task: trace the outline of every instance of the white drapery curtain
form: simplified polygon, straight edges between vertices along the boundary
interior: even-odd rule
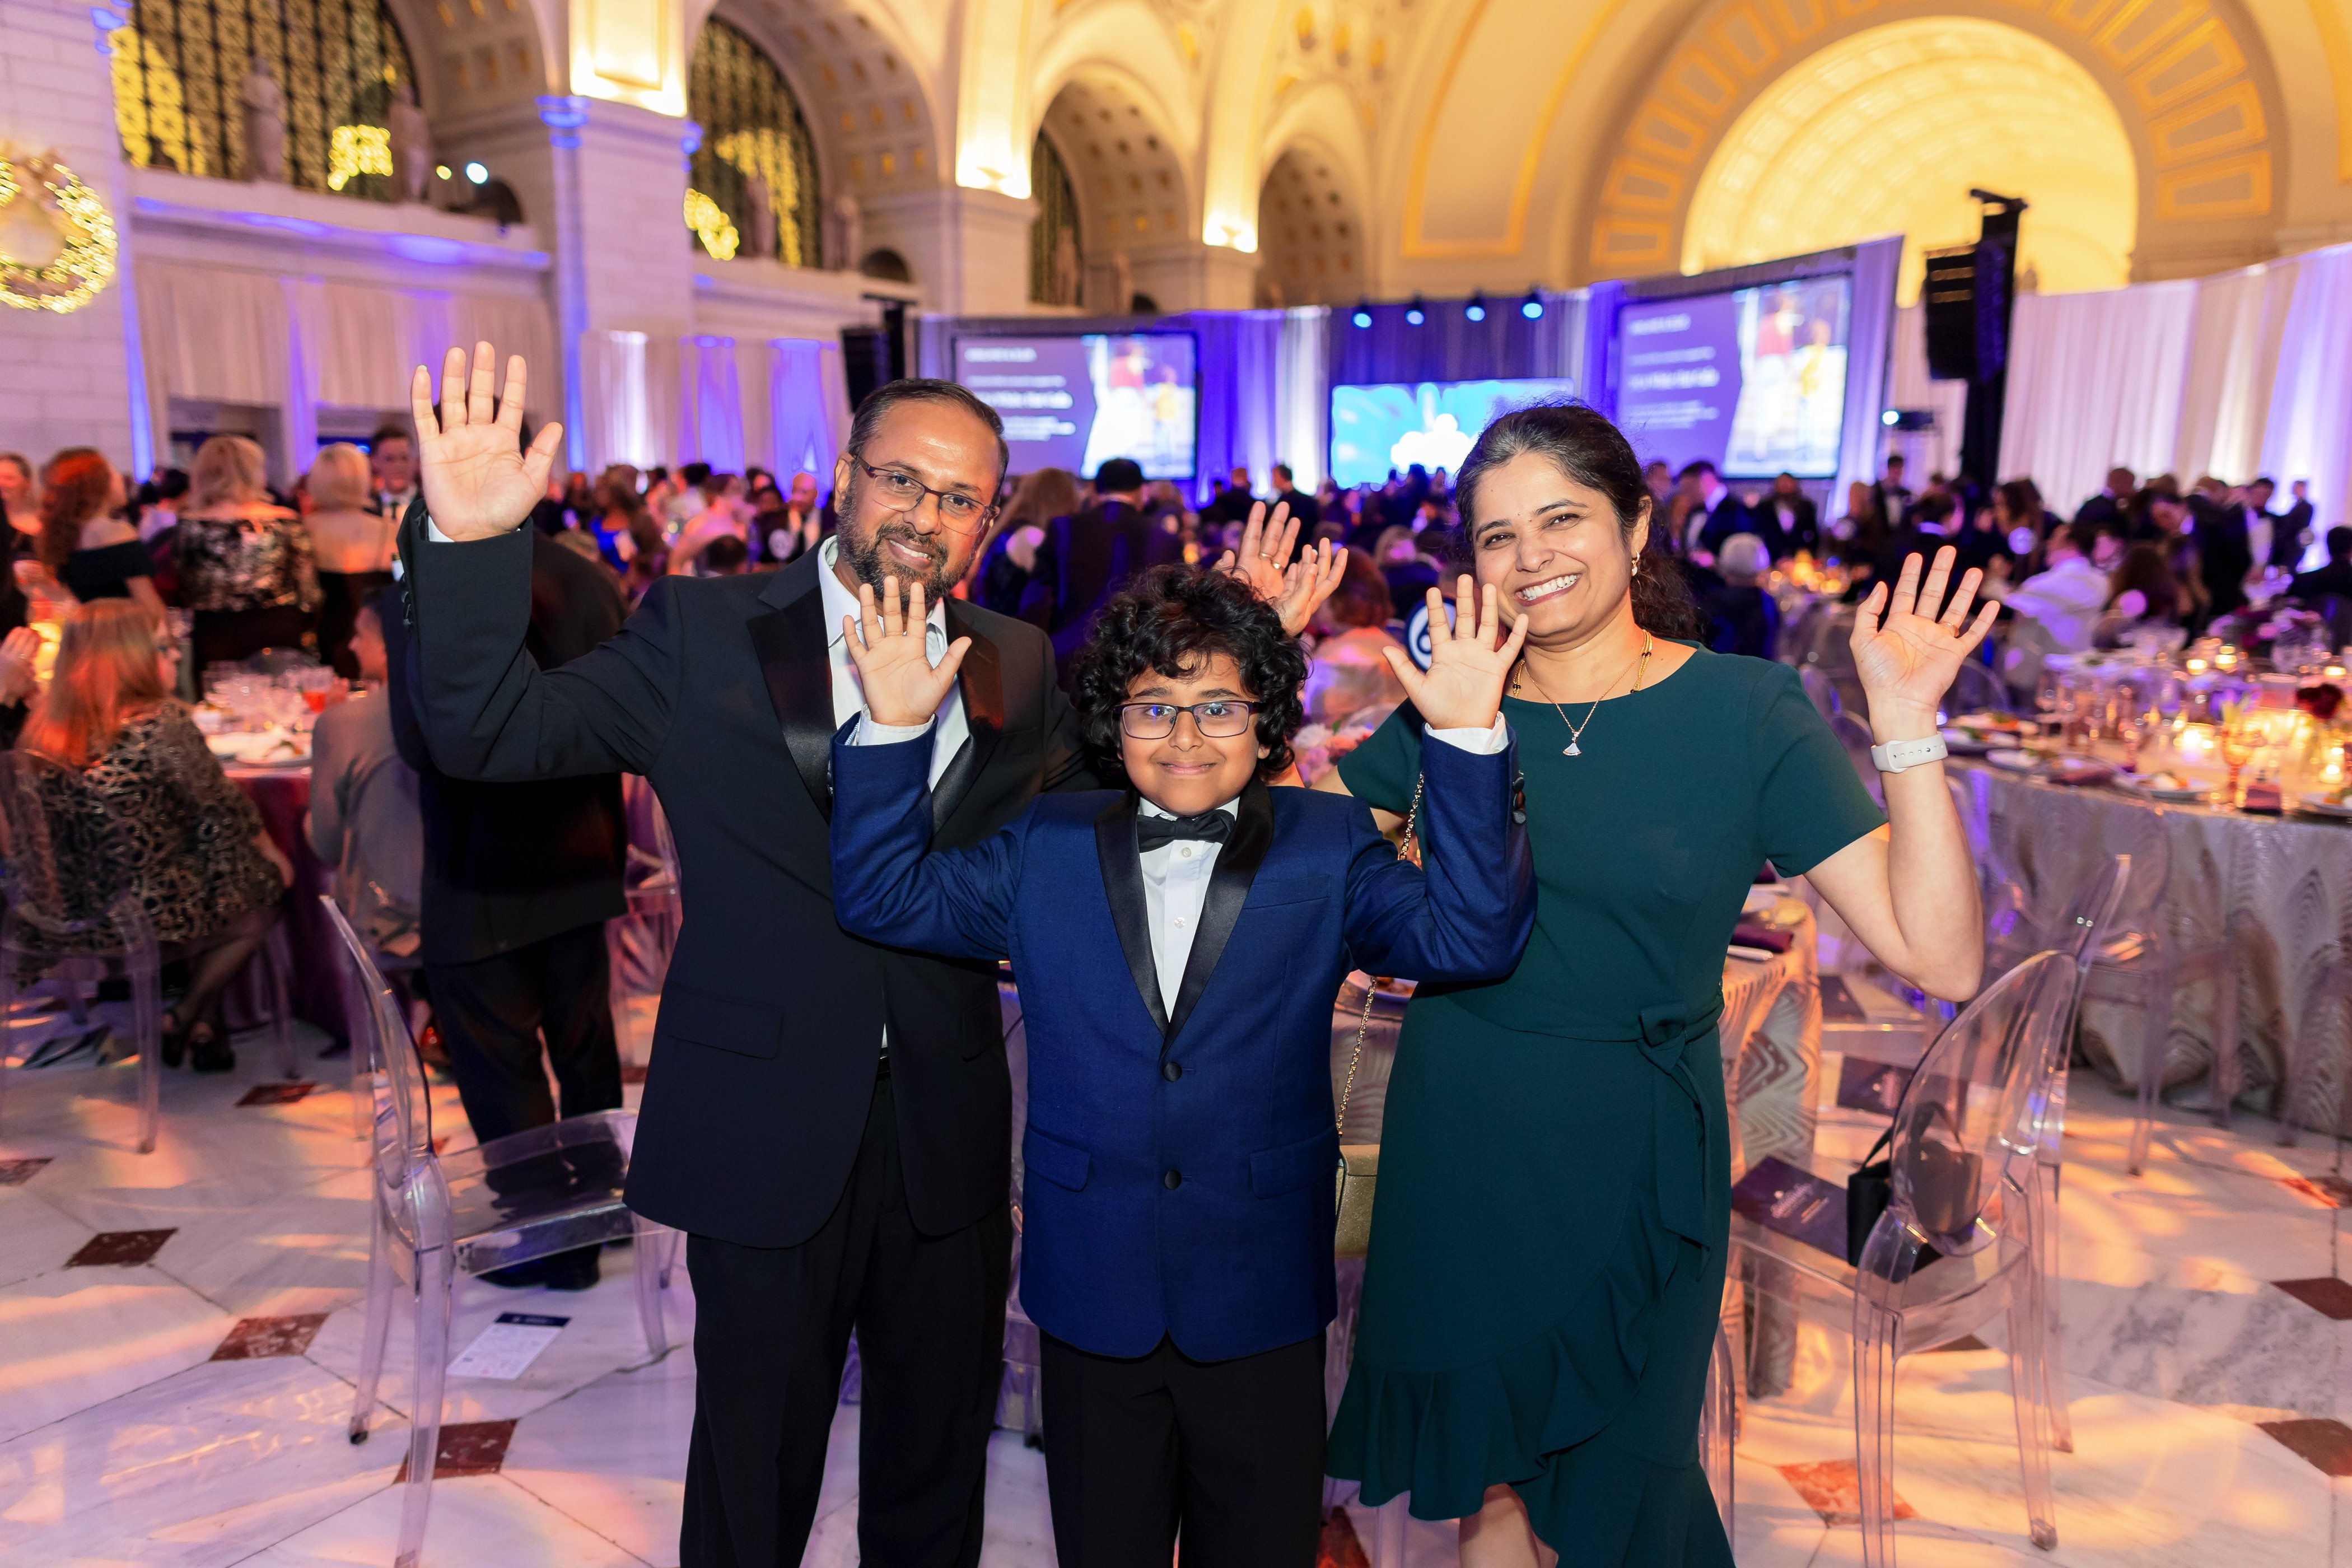
[[[2284,489],[2294,479],[2308,479],[2320,529],[2344,521],[2352,506],[2352,378],[2344,374],[2343,346],[2352,342],[2352,246],[2338,246],[2198,280],[2148,284],[2103,293],[2020,298],[2014,325],[2000,468],[2003,477],[2032,476],[2054,508],[2069,513],[2101,485],[2107,467],[2119,463],[2144,476],[2169,471],[2187,483],[2206,473],[2236,484],[2267,473]]]
[[[717,472],[740,474],[745,467],[745,438],[741,390],[736,365],[736,342],[733,338],[698,335],[678,340],[678,423],[675,449],[681,462],[699,460],[708,463]]]
[[[580,345],[588,472],[594,474],[614,464],[628,464],[644,469],[662,461],[648,397],[647,335],[637,331],[592,331],[583,334]]]
[[[765,345],[769,353],[768,396],[774,469],[782,481],[803,470],[816,475],[821,490],[830,487],[833,468],[848,435],[851,419],[840,346],[836,340],[774,339]]]
[[[1916,304],[1898,308],[1893,330],[1885,405],[1895,410],[1927,410],[1934,415],[1934,426],[1917,433],[1889,435],[1890,442],[1903,445],[1909,466],[1918,475],[1956,472],[1964,427],[1968,384],[1930,378],[1926,359],[1924,307]],[[1845,512],[1845,496],[1831,497],[1840,516]]]
[[[1328,307],[1305,307],[1286,310],[1282,320],[1274,377],[1274,448],[1293,468],[1297,488],[1312,495],[1327,475],[1328,403],[1326,354]]]
[[[534,298],[467,295],[435,289],[378,288],[310,278],[144,260],[138,264],[137,300],[157,452],[167,450],[172,398],[276,409],[281,436],[282,481],[305,472],[317,449],[320,407],[397,411],[406,408],[411,371],[421,363],[437,371],[446,349],[488,340],[501,353],[523,353],[534,372],[525,401],[534,421],[548,417],[562,402],[562,369],[545,303]]]
[[[2180,281],[2099,293],[2021,297],[2016,303],[2000,469],[2002,477],[2032,476],[2051,505],[2067,515],[2102,488],[2107,469],[2119,464],[2147,475],[2171,468],[2178,447],[2199,285]]]

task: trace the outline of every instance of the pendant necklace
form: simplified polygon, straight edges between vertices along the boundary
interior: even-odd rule
[[[1616,681],[1611,682],[1601,697],[1594,700],[1581,723],[1569,721],[1563,708],[1543,689],[1539,679],[1534,676],[1531,665],[1522,658],[1521,668],[1545,700],[1554,707],[1570,732],[1570,740],[1562,754],[1570,758],[1580,755],[1580,735],[1597,713],[1598,706],[1614,688]],[[1640,691],[1654,648],[1653,639],[1645,633],[1643,648],[1633,664],[1628,667],[1634,674],[1633,683],[1628,694]]]

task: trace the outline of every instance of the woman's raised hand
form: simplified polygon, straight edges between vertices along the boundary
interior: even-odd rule
[[[1455,622],[1449,627],[1438,589],[1427,590],[1428,625],[1433,658],[1427,673],[1419,670],[1402,648],[1387,647],[1381,651],[1424,721],[1434,729],[1491,729],[1497,716],[1501,698],[1526,637],[1528,622],[1522,616],[1503,637],[1497,589],[1489,584],[1481,595],[1466,574],[1458,579]]]
[[[559,422],[544,425],[526,452],[520,441],[528,371],[520,355],[508,359],[504,389],[494,404],[495,353],[488,342],[476,343],[469,376],[465,351],[452,347],[445,357],[439,414],[436,416],[429,372],[421,364],[413,373],[411,396],[417,437],[420,486],[434,525],[453,541],[477,540],[508,532],[520,525],[544,496],[562,429]]]
[[[1962,661],[1982,642],[2000,609],[1997,601],[1987,601],[1971,622],[1969,611],[1983,574],[1969,568],[1947,601],[1946,594],[1957,551],[1947,545],[1938,550],[1921,586],[1921,557],[1908,555],[1891,595],[1884,582],[1874,587],[1856,610],[1851,646],[1874,729],[1884,731],[1881,741],[1924,738]]]
[[[866,710],[877,725],[910,728],[929,722],[950,689],[971,639],[967,637],[955,639],[938,666],[929,664],[927,650],[927,616],[920,582],[911,584],[903,608],[897,578],[886,576],[883,597],[887,603],[879,612],[872,586],[860,584],[860,615],[842,619],[849,650],[857,669]]]

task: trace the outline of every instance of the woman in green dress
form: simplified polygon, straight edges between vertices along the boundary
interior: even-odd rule
[[[1381,1166],[1352,1372],[1330,1440],[1330,1468],[1373,1506],[1408,1490],[1414,1516],[1458,1520],[1464,1568],[1528,1568],[1557,1560],[1594,1568],[1730,1568],[1731,1552],[1696,1456],[1696,1429],[1725,1279],[1729,1193],[1727,1109],[1716,1022],[1726,943],[1759,867],[1804,875],[1886,967],[1936,996],[1958,1001],[1977,988],[1982,948],[1975,871],[1939,765],[1936,703],[1992,617],[1968,614],[1979,575],[1971,570],[1945,604],[1953,551],[1940,551],[1921,592],[1918,558],[1859,606],[1853,643],[1877,742],[1934,742],[1884,757],[1885,817],[1789,668],[1668,639],[1691,608],[1675,563],[1652,542],[1651,500],[1633,449],[1602,416],[1569,405],[1515,412],[1487,428],[1461,471],[1457,492],[1472,570],[1528,631],[1506,710],[1516,733],[1539,898],[1536,933],[1513,975],[1492,984],[1423,988],[1407,1014],[1387,1092]],[[1398,820],[1412,800],[1422,728],[1408,706],[1324,780]],[[1391,658],[1410,692],[1443,679]]]

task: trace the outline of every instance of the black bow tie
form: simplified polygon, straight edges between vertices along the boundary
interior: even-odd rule
[[[1166,816],[1138,815],[1137,834],[1139,852],[1149,852],[1184,839],[1223,843],[1229,838],[1233,819],[1220,808],[1192,816]]]

